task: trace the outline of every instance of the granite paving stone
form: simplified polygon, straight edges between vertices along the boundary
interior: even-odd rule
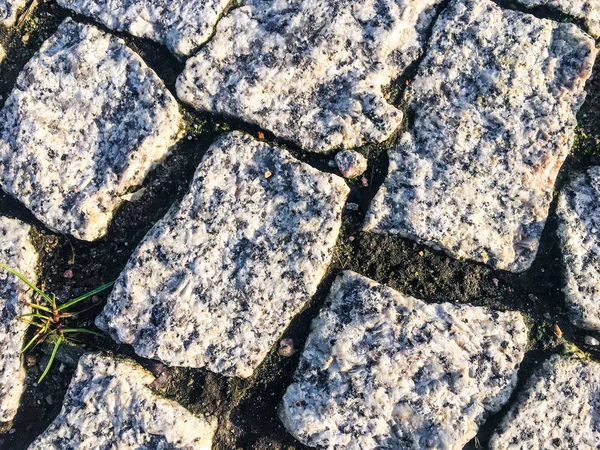
[[[20,399],[25,387],[25,371],[21,353],[28,325],[16,319],[17,315],[30,313],[31,309],[20,302],[31,300],[27,286],[5,270],[0,268],[0,422],[8,422],[14,419],[20,404]],[[36,270],[38,255],[32,244],[30,236],[31,227],[17,219],[0,217],[0,262],[7,265],[21,273],[28,279],[35,283],[37,279]]]
[[[454,0],[441,15],[434,28],[428,51],[406,93],[406,100],[415,116],[411,128],[389,152],[389,174],[371,205],[365,225],[367,231],[396,234],[442,249],[454,257],[486,263],[495,268],[516,272],[527,270],[535,258],[551,202],[556,177],[573,144],[577,112],[585,97],[584,85],[591,73],[597,52],[594,41],[576,26],[539,19],[531,15],[501,8],[489,0]]]
[[[23,69],[0,114],[0,185],[5,191],[18,199],[51,229],[87,241],[96,240],[105,234],[116,209],[123,201],[123,196],[136,189],[153,166],[162,160],[175,142],[182,126],[178,104],[155,73],[122,41],[90,25],[83,25],[67,19]]]
[[[398,128],[403,114],[388,102],[382,90],[422,54],[426,33],[441,0],[294,0],[290,1],[246,0],[218,23],[214,37],[189,60],[177,83],[178,98],[199,110],[229,116],[255,124],[310,151],[327,152],[335,148],[346,148],[387,139]]]
[[[215,419],[201,418],[193,415],[179,404],[155,394],[148,386],[155,380],[153,375],[131,360],[89,353],[81,357],[76,371],[68,390],[60,413],[45,431],[30,445],[29,450],[62,450],[73,449],[84,450],[107,449],[129,450],[150,449],[189,450],[210,450],[217,423]]]
[[[281,419],[289,432],[306,445],[320,448],[345,450],[392,449],[460,449],[476,435],[478,428],[492,412],[497,412],[508,400],[517,382],[517,372],[527,346],[527,329],[520,312],[497,312],[486,308],[446,303],[431,304],[409,297],[353,272],[345,271],[333,283],[326,305],[312,325],[293,383],[285,393],[280,410]]]
[[[600,38],[600,0],[517,0],[517,2],[527,7],[545,7],[555,11],[559,11],[575,19],[582,21],[586,26],[590,34],[596,38]]]
[[[565,298],[569,307],[570,317],[574,324],[585,329],[600,331],[600,166],[595,166],[577,177],[563,189],[559,197],[557,208],[559,242],[563,258],[565,290]]]
[[[171,366],[203,367],[222,375],[248,377],[252,374],[293,318],[312,297],[330,262],[341,224],[341,215],[349,190],[342,178],[321,172],[293,158],[287,151],[256,140],[245,134],[236,131],[223,137],[211,147],[198,168],[189,191],[147,235],[136,250],[118,279],[104,310],[95,323],[118,341],[132,345],[138,355],[158,359]]]
[[[231,1],[227,0],[57,0],[58,4],[79,13],[93,18],[113,30],[126,32],[138,37],[147,38],[167,46],[170,51],[181,57],[189,56],[210,38],[217,22]]]
[[[518,399],[508,412],[490,441],[489,450],[570,449],[597,449],[600,442],[600,364],[590,360],[554,355],[531,377]]]

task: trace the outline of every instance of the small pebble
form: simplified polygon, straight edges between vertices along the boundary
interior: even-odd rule
[[[271,177],[272,175],[272,171],[271,173],[268,169],[263,176],[267,179]]]
[[[9,430],[9,434],[14,434],[16,431],[16,429],[12,428]]]
[[[52,395],[47,395],[45,398],[46,402],[50,405],[53,405],[53,400],[51,396]]]
[[[496,288],[497,287],[499,286],[499,280],[497,278],[493,278],[492,281]]]
[[[64,273],[63,276],[64,278],[69,279],[73,278],[73,271],[71,269],[67,269]]]
[[[561,337],[562,339],[563,333],[558,324],[555,324],[553,328],[553,330],[554,334],[560,339]]]
[[[295,348],[294,347],[294,342],[293,340],[289,338],[285,338],[280,341],[279,345],[278,354],[283,357],[289,357],[293,356],[296,352]]]
[[[257,134],[257,138],[260,139],[264,139],[265,137],[264,133],[260,131],[258,131]]]
[[[347,203],[346,206],[346,210],[354,211],[358,211],[359,209],[359,205],[355,203]]]
[[[360,180],[362,187],[369,187],[369,183],[367,178],[364,176],[362,176]]]
[[[37,362],[37,358],[33,355],[26,355],[25,360],[27,368],[35,366]]]
[[[598,340],[591,336],[585,336],[585,344],[593,346],[596,346],[600,345],[600,343]]]
[[[351,242],[353,242],[355,239],[355,237],[353,236],[349,236],[348,240]]]
[[[349,150],[345,150],[336,154],[335,161],[340,172],[346,178],[356,178],[363,174],[367,168],[367,160],[363,155],[355,151]]]
[[[335,168],[337,165],[335,161],[336,160],[329,160],[328,162],[328,166],[332,168]]]

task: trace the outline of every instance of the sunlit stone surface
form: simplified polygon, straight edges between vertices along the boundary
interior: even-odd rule
[[[196,417],[177,403],[154,394],[148,386],[154,381],[153,375],[131,360],[120,359],[96,354],[87,354],[82,356],[65,398],[61,412],[44,433],[30,446],[28,450],[58,450],[73,449],[84,450],[107,449],[132,450],[145,449],[200,450],[211,450],[213,435],[217,425],[216,420]]]
[[[56,0],[60,5],[81,14],[92,17],[113,30],[124,31],[138,37],[147,38],[167,46],[170,51],[180,56],[189,56],[210,38],[218,20],[230,1],[226,0]]]
[[[560,195],[557,208],[557,214],[559,223],[558,235],[563,257],[565,274],[564,279],[566,283],[565,290],[567,304],[570,308],[571,321],[578,326],[592,330],[600,330],[600,167],[596,166],[579,176],[563,189]]]
[[[324,152],[340,147],[354,147],[368,142],[385,140],[396,130],[402,119],[402,113],[386,101],[382,89],[401,73],[422,54],[425,36],[440,0],[296,0],[290,1],[248,0],[220,21],[214,37],[189,61],[176,86],[179,98],[200,110],[231,116],[256,124],[311,151]]]
[[[406,99],[414,113],[412,128],[390,152],[389,175],[373,202],[364,229],[377,232],[398,234],[444,250],[456,258],[465,258],[486,263],[495,268],[519,272],[527,269],[534,260],[547,216],[557,174],[572,146],[576,121],[575,115],[585,97],[584,84],[591,74],[596,52],[594,41],[576,26],[538,19],[531,15],[503,9],[489,0],[459,0],[451,3],[436,23],[428,52],[407,92]]]
[[[105,234],[114,212],[122,201],[122,196],[139,186],[154,163],[162,160],[175,140],[182,124],[178,104],[153,71],[120,40],[92,26],[77,24],[68,18],[23,69],[0,115],[0,185],[5,191],[18,199],[51,229],[85,240],[95,240]]]
[[[538,449],[597,449],[600,441],[600,365],[596,362],[565,357],[555,355],[545,362],[542,367],[529,381],[524,391],[502,421],[496,433],[492,438],[488,447],[492,450]]]
[[[205,367],[211,371],[231,376],[249,377],[291,321],[316,291],[331,259],[341,224],[341,214],[349,190],[342,178],[321,172],[295,159],[286,151],[259,141],[239,132],[224,136],[212,146],[197,170],[189,192],[147,235],[118,279],[105,309],[95,322],[118,341],[131,344],[139,355],[160,360],[172,366]]]
[[[517,379],[517,371],[527,344],[527,329],[519,312],[501,312],[465,305],[429,304],[401,294],[353,272],[345,272],[334,282],[327,304],[313,324],[292,385],[286,390],[280,412],[284,424],[290,433],[306,445],[336,450],[401,449],[461,449],[476,434],[478,427],[490,413],[497,411],[508,401]]]
[[[600,0],[518,0],[516,1],[528,7],[536,7],[545,6],[552,10],[558,10],[576,19],[583,21],[587,27],[589,32],[596,38],[600,38]]]
[[[30,308],[22,304],[20,300],[29,301],[31,296],[27,294],[28,289],[26,285],[13,275],[0,268],[0,422],[7,422],[12,420],[16,414],[21,396],[24,390],[25,372],[23,365],[21,351],[28,326],[16,318],[17,315],[31,312]],[[35,284],[37,279],[35,271],[38,260],[38,256],[30,240],[30,226],[18,220],[4,217],[0,217],[0,262],[6,264],[19,272]]]

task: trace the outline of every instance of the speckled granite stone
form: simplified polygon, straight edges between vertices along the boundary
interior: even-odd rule
[[[74,450],[111,449],[128,450],[151,449],[188,450],[210,450],[217,423],[215,419],[208,420],[194,416],[179,404],[154,394],[148,387],[154,380],[153,375],[131,360],[117,359],[97,354],[85,354],[79,361],[78,367],[69,387],[60,414],[42,435],[35,440],[28,450]]]
[[[329,264],[341,224],[341,213],[349,190],[342,178],[321,172],[292,158],[287,151],[272,147],[241,133],[231,133],[213,144],[198,169],[189,192],[148,234],[133,255],[117,281],[106,307],[95,323],[119,341],[130,344],[139,355],[160,360],[172,366],[205,367],[211,371],[230,376],[250,376],[295,315],[313,295]]]
[[[534,16],[500,8],[488,0],[459,0],[451,3],[436,23],[428,52],[407,92],[407,100],[414,113],[414,126],[390,152],[389,175],[373,202],[364,229],[381,233],[396,233],[444,250],[455,258],[466,258],[486,263],[495,268],[519,272],[527,269],[534,260],[547,216],[556,176],[573,143],[575,115],[585,96],[584,83],[591,73],[596,53],[594,41],[573,25],[538,19]]]
[[[26,6],[28,0],[0,0],[0,25],[7,27],[13,26],[17,19],[17,14],[19,10]]]
[[[21,396],[24,389],[25,373],[20,352],[27,329],[27,325],[16,319],[17,315],[31,312],[29,308],[20,303],[21,298],[26,299],[27,286],[5,270],[0,268],[0,422],[7,422],[12,420],[16,414]],[[35,271],[38,259],[37,253],[33,247],[29,236],[30,226],[18,220],[4,217],[0,217],[0,262],[8,265],[21,273],[35,283],[37,279]]]
[[[367,170],[368,162],[366,158],[361,154],[355,151],[349,150],[345,150],[336,154],[335,159],[336,164],[341,174],[346,178],[354,178],[360,176]]]
[[[137,187],[155,162],[160,161],[168,151],[180,129],[181,121],[178,104],[153,71],[121,41],[89,25],[81,25],[67,19],[59,28],[56,34],[43,44],[40,51],[24,68],[0,115],[0,184],[4,190],[18,199],[50,228],[86,240],[94,240],[104,235],[115,210],[122,201],[121,197]]]
[[[478,427],[491,412],[497,411],[507,402],[517,380],[517,371],[527,344],[527,329],[519,312],[499,312],[467,305],[429,304],[401,294],[353,272],[344,272],[334,283],[326,306],[314,321],[292,385],[286,390],[280,411],[282,421],[291,434],[306,445],[334,450],[405,449],[461,449],[476,434]]]
[[[489,450],[563,449],[562,450],[586,449],[590,450],[599,448],[600,436],[600,364],[592,361],[587,361],[555,355],[545,362],[542,367],[528,382],[525,390],[506,415],[490,442]]]
[[[258,125],[311,151],[324,152],[339,147],[354,147],[373,141],[383,141],[391,135],[401,122],[402,113],[386,101],[381,89],[408,67],[421,53],[425,33],[441,0],[294,0],[290,1],[246,0],[243,6],[234,10],[219,22],[215,36],[188,63],[176,86],[179,98],[200,110],[232,116]]]
[[[158,42],[168,47],[170,51],[180,56],[189,56],[211,37],[217,22],[231,0],[56,0],[60,5],[81,14],[92,17],[113,30],[124,31],[138,37],[147,38]]]
[[[564,13],[582,21],[586,24],[589,32],[596,38],[600,38],[600,0],[515,0],[527,7],[535,7],[544,6]]]
[[[560,193],[557,209],[558,223],[558,235],[564,261],[565,285],[564,289],[571,319],[575,325],[587,329],[600,331],[600,166],[589,169],[587,173],[579,176]]]

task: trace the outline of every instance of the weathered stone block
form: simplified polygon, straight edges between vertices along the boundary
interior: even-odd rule
[[[213,436],[217,425],[216,420],[196,417],[177,403],[154,394],[148,386],[154,381],[153,375],[131,360],[117,359],[97,354],[85,354],[79,361],[78,367],[65,398],[61,412],[44,433],[33,442],[28,450],[63,450],[67,449],[90,450],[102,448],[137,449],[210,450]]]
[[[31,313],[31,309],[21,303],[21,300],[30,301],[31,293],[25,284],[3,269],[0,270],[0,422],[7,422],[12,420],[16,414],[25,383],[25,370],[23,366],[21,351],[28,326],[15,317],[21,314]],[[21,273],[32,282],[36,283],[37,279],[35,271],[38,259],[38,255],[31,242],[30,235],[30,226],[18,220],[4,217],[0,217],[0,262],[6,264]]]
[[[528,382],[524,392],[506,415],[490,442],[489,448],[493,450],[558,449],[597,449],[600,442],[600,430],[598,426],[600,419],[600,364],[592,361],[588,361],[554,355],[543,366]]]
[[[528,7],[537,7],[544,6],[559,11],[585,23],[590,33],[596,38],[600,38],[600,0],[518,0],[516,1]]]
[[[81,14],[89,16],[99,21],[112,30],[124,31],[141,38],[147,38],[167,46],[172,53],[181,56],[189,56],[210,38],[221,15],[229,4],[230,0],[57,0],[60,5]]]
[[[516,383],[518,369],[527,345],[527,329],[519,312],[499,312],[467,305],[431,304],[401,294],[353,272],[345,272],[334,282],[327,304],[313,324],[292,385],[286,390],[280,412],[282,421],[291,434],[306,445],[330,449],[349,450],[388,449],[461,449],[477,432],[478,427],[490,413],[498,411],[508,400]]]
[[[386,101],[382,89],[398,76],[421,55],[427,29],[441,0],[330,0],[326,1],[300,0],[286,1],[249,0],[219,21],[214,37],[195,56],[188,60],[185,70],[178,80],[177,91],[179,98],[200,110],[231,116],[256,124],[311,151],[326,152],[338,147],[355,147],[368,142],[385,140],[396,130],[402,119],[402,113]]]
[[[139,355],[160,360],[172,366],[203,367],[225,375],[247,377],[251,375],[284,330],[315,292],[331,259],[341,224],[341,214],[349,190],[342,178],[321,172],[295,159],[286,151],[255,140],[237,131],[223,137],[212,146],[197,170],[189,192],[147,235],[135,252],[117,281],[105,309],[96,320],[97,325],[119,341],[130,344]]]
[[[558,235],[563,257],[566,285],[564,289],[567,303],[570,308],[570,317],[574,324],[587,329],[600,331],[600,166],[589,169],[586,173],[579,176],[563,189],[559,197],[557,212],[559,225],[558,230]]]
[[[120,40],[89,25],[82,25],[67,19],[25,67],[0,114],[0,185],[5,191],[18,199],[51,229],[85,240],[95,240],[105,234],[114,212],[126,194],[140,185],[152,165],[164,157],[175,140],[182,124],[178,104],[155,73]]]
[[[557,23],[499,7],[489,0],[455,0],[441,15],[434,28],[428,52],[407,92],[406,99],[414,113],[413,127],[389,153],[390,161],[388,177],[373,202],[364,229],[381,233],[399,234],[443,250],[457,258],[465,258],[486,263],[495,268],[519,272],[529,268],[535,257],[548,213],[557,174],[572,146],[577,112],[585,97],[584,84],[591,74],[596,52],[594,41],[574,25]]]

